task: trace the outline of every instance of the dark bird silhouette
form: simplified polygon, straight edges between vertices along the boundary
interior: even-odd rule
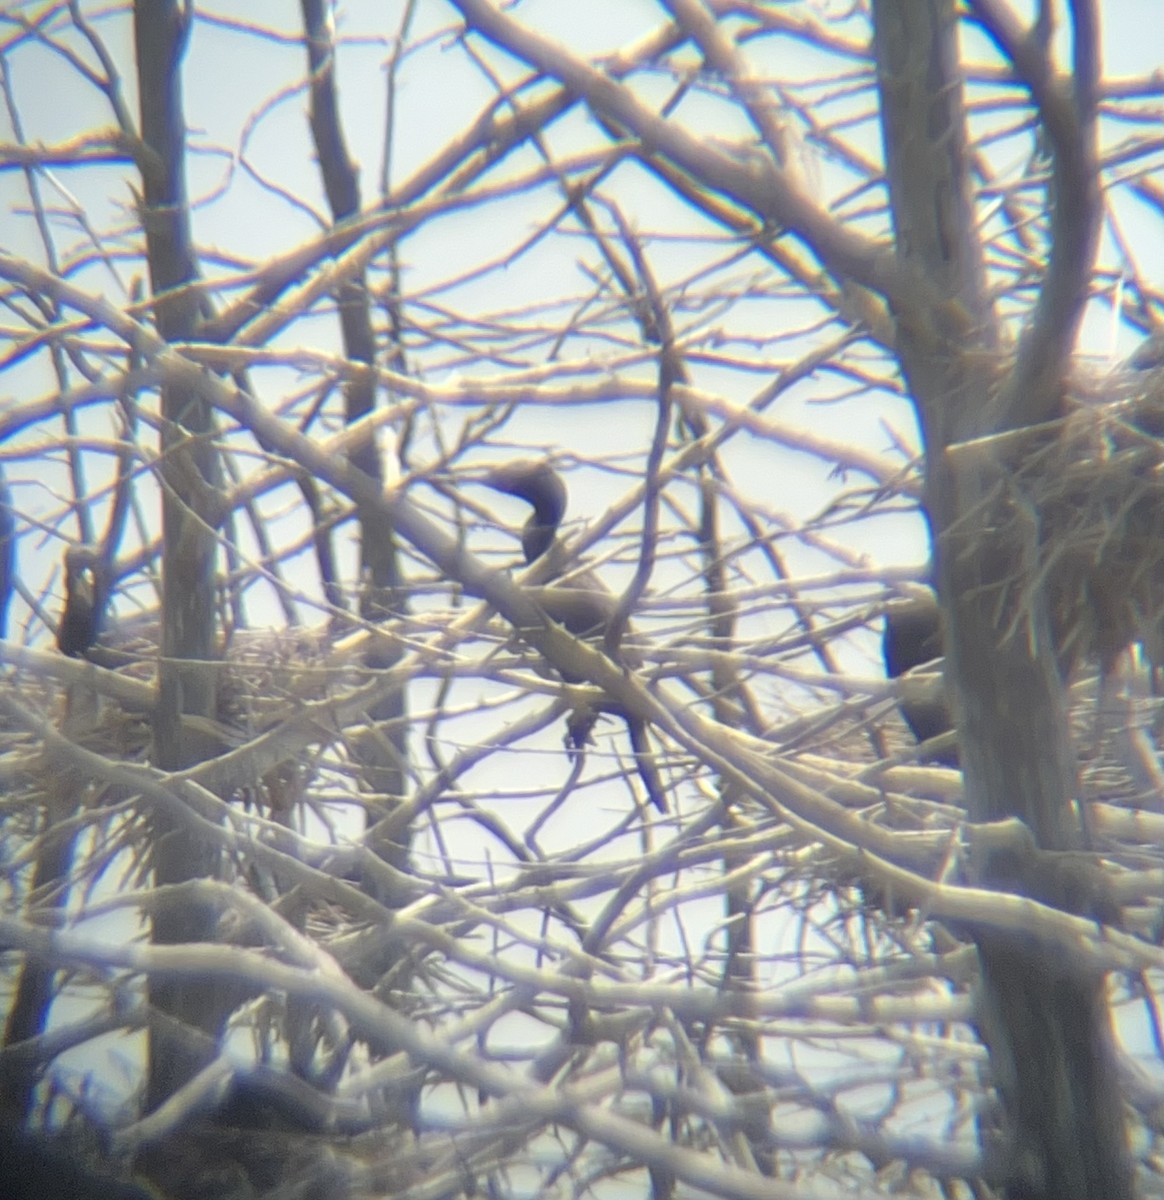
[[[0,1180],[6,1200],[156,1200],[155,1193],[135,1183],[119,1180],[83,1164],[72,1154],[66,1141],[32,1134],[21,1130],[4,1118],[0,1118]]]
[[[892,604],[887,608],[882,644],[885,669],[889,678],[898,678],[914,668],[940,660],[944,653],[940,606],[934,598],[919,598]],[[951,730],[954,726],[948,707],[943,700],[923,698],[905,693],[900,697],[899,706],[903,717],[919,743],[927,741]],[[958,751],[954,748],[934,756],[934,761],[950,766],[958,766]]]
[[[104,605],[100,577],[101,571],[100,556],[92,546],[78,545],[67,548],[64,559],[65,601],[57,631],[57,644],[60,651],[70,657],[84,656],[95,643],[101,631]]]
[[[490,487],[523,500],[532,506],[533,510],[522,529],[521,538],[524,557],[528,566],[550,549],[566,510],[568,499],[566,486],[559,473],[544,461],[510,463],[487,473],[482,480]]]
[[[556,534],[567,509],[568,495],[564,481],[548,462],[540,460],[511,463],[484,474],[480,481],[495,490],[518,497],[532,506],[533,511],[522,528],[521,540],[525,562],[529,565],[550,554],[551,579],[562,574],[564,563],[553,561],[559,546]],[[617,608],[617,600],[592,572],[571,575],[567,582],[527,589],[549,617],[576,636],[602,645],[605,632]],[[605,711],[613,712],[625,721],[641,779],[651,801],[662,813],[667,811],[665,794],[650,751],[645,722],[615,706],[607,704]],[[589,738],[593,717],[571,719],[568,739],[574,750],[581,750]],[[641,666],[641,659],[624,647],[616,659],[625,667]],[[566,683],[585,683],[584,676],[558,672]]]

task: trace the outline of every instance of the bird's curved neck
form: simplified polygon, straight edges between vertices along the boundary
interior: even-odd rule
[[[554,544],[559,526],[564,516],[567,499],[564,484],[556,472],[548,468],[531,472],[514,491],[533,506],[533,511],[522,529],[522,542],[523,552],[527,565],[531,565],[549,551]]]
[[[531,565],[549,551],[554,542],[557,529],[557,522],[547,522],[542,514],[536,511],[525,524],[522,533],[522,542],[523,554],[527,565]]]

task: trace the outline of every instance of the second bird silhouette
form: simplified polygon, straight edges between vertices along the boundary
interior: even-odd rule
[[[915,668],[940,660],[945,655],[941,611],[936,598],[912,598],[887,607],[882,644],[886,673],[891,678],[898,678]],[[899,699],[899,707],[903,717],[919,743],[924,743],[952,730],[953,722],[948,706],[942,698],[919,698],[904,692]],[[932,754],[932,760],[952,768],[960,765],[957,746]]]
[[[546,555],[551,555],[549,585],[528,589],[547,615],[577,637],[597,643],[601,647],[607,627],[617,608],[617,600],[593,573],[571,574],[569,582],[552,586],[552,580],[564,572],[556,536],[568,503],[567,488],[559,473],[546,460],[520,461],[490,470],[479,481],[493,489],[522,499],[534,508],[521,532],[524,561],[529,566]],[[603,709],[622,717],[626,725],[639,774],[651,802],[662,812],[667,812],[665,793],[652,756],[644,720],[609,703]],[[580,750],[593,722],[583,720],[571,724],[571,743]],[[623,647],[616,660],[626,668],[641,665],[637,654]],[[559,672],[566,683],[585,683],[584,677]]]

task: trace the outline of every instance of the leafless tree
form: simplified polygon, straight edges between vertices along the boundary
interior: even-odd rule
[[[1162,592],[1164,85],[1109,5],[1039,2],[1032,18],[1002,0],[773,4],[707,0],[529,8],[473,0],[285,8],[137,1],[47,0],[0,11],[0,298],[0,606],[4,1043],[0,1053],[0,1148],[28,1190],[103,1193],[133,1175],[171,1197],[713,1194],[734,1197],[898,1194],[1089,1199],[1160,1194],[1164,1037],[1158,1014],[1164,784],[1158,752]],[[920,613],[925,653],[881,666],[882,624]]]

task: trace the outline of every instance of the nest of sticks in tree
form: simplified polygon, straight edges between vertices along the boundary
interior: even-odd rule
[[[1164,775],[1158,750],[1164,737],[1164,704],[1158,677],[1164,670],[1164,368],[1148,371],[1078,376],[1071,381],[1072,411],[1057,421],[951,447],[955,470],[976,474],[977,491],[991,508],[980,525],[995,530],[1003,522],[1022,523],[1006,544],[1027,549],[1005,595],[996,595],[1002,638],[1028,637],[1026,618],[1035,603],[1046,605],[1069,695],[1069,711],[1079,770],[1079,794],[1097,841],[1094,848],[1109,866],[1139,867],[1160,861],[1157,847],[1164,838]],[[959,772],[916,760],[916,742],[898,716],[857,706],[837,704],[832,721],[818,720],[795,757],[808,770],[820,770],[830,796],[859,809],[870,822],[905,833],[953,835],[964,820]],[[941,705],[944,694],[940,666],[896,680],[895,690]],[[869,891],[859,892],[862,913],[869,915]],[[851,876],[845,867],[833,881],[845,883]]]
[[[151,720],[156,697],[158,642],[157,620],[134,618],[122,623],[114,622],[91,655],[95,663],[116,673],[121,682],[112,688],[81,683],[89,666],[76,660],[59,660],[60,674],[29,664],[16,668],[10,681],[15,695],[32,720],[42,719],[83,749],[120,763],[146,762],[154,733]],[[307,703],[323,698],[336,678],[328,654],[326,630],[238,631],[222,646],[222,659],[211,668],[218,672],[216,718],[198,723],[199,730],[226,752],[296,716]],[[4,713],[0,718],[0,781],[4,786],[5,834],[18,840],[31,837],[46,796],[61,792],[61,773],[79,778],[83,772],[64,750],[48,751],[30,724]],[[285,814],[303,797],[310,782],[308,733],[288,739],[288,756],[273,764],[264,760],[259,770],[249,772],[244,761],[230,784],[228,799],[240,799],[271,815]],[[90,780],[81,800],[91,821],[123,791]]]
[[[1096,659],[1105,673],[1125,647],[1138,643],[1152,666],[1164,666],[1164,367],[1146,371],[1121,370],[1103,375],[1077,372],[1069,382],[1069,411],[1060,420],[956,445],[948,451],[958,472],[988,472],[994,483],[986,502],[995,505],[989,524],[1012,523],[1023,549],[1022,573],[1014,579],[1021,595],[1001,598],[1000,611],[1020,614],[1003,633],[1024,635],[1017,627],[1037,596],[1045,598],[1060,660],[1067,675],[1085,659]]]

